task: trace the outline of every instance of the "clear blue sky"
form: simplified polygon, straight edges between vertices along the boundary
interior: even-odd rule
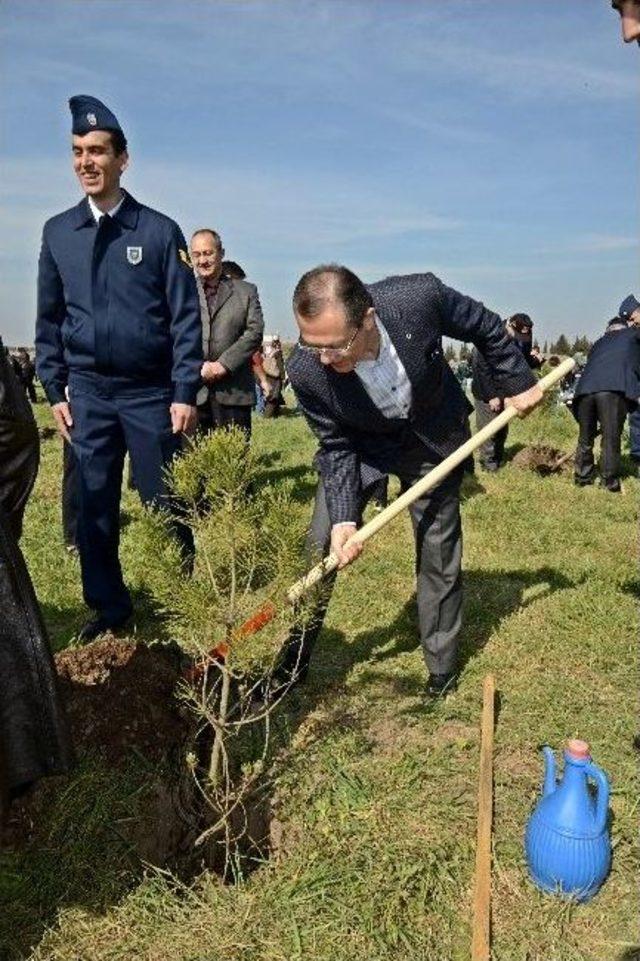
[[[638,294],[638,89],[640,50],[621,45],[617,20],[607,0],[291,0],[264,2],[129,0],[75,2],[4,0],[0,9],[1,276],[0,327],[7,343],[32,342],[37,256],[43,220],[81,199],[70,165],[68,97],[79,93],[97,95],[115,111],[130,141],[131,165],[123,183],[138,199],[176,218],[187,235],[196,227],[213,226],[222,233],[228,256],[240,262],[261,291],[268,329],[292,335],[290,295],[300,272],[324,260],[344,261],[369,281],[394,273],[429,270],[503,314],[524,310],[533,316],[539,341],[564,333],[596,335],[630,290]]]

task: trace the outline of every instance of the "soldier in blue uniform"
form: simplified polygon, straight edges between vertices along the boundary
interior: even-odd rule
[[[85,197],[78,205],[48,220],[44,227],[39,264],[36,345],[36,367],[61,434],[72,443],[80,477],[78,538],[85,602],[97,613],[79,632],[84,640],[123,626],[132,614],[131,599],[123,580],[118,556],[120,491],[125,451],[130,453],[136,487],[144,503],[157,505],[165,494],[162,471],[180,447],[182,433],[194,429],[197,416],[195,403],[202,363],[201,327],[197,291],[184,237],[175,221],[139,203],[119,185],[128,163],[127,142],[115,115],[94,97],[78,96],[71,98],[73,165]],[[181,528],[182,544],[188,552],[187,533]]]
[[[636,407],[629,415],[630,454],[632,459],[636,475],[640,477],[640,407]],[[629,294],[622,302],[619,309],[619,317],[630,326],[636,328],[640,327],[640,303],[633,294]]]

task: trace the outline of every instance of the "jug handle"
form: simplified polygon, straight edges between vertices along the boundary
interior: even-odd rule
[[[610,790],[608,781],[605,774],[597,765],[590,761],[585,768],[585,773],[597,782],[596,827],[598,833],[602,833],[606,830],[608,811]]]
[[[544,746],[543,751],[545,762],[544,796],[552,794],[556,788],[556,762],[553,750],[548,746]]]

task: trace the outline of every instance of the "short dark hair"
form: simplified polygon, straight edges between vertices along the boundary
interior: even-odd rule
[[[313,319],[330,305],[337,303],[343,305],[349,326],[357,327],[362,326],[365,314],[373,305],[371,294],[361,280],[347,267],[336,264],[327,264],[317,266],[303,275],[296,286],[293,297],[293,309],[296,314],[307,319]]]
[[[109,131],[112,146],[116,157],[127,151],[127,140],[122,130],[111,130]]]
[[[214,230],[210,228],[199,228],[193,232],[191,239],[192,240],[197,236],[203,234],[207,234],[211,235],[218,248],[218,249],[222,250],[223,248],[222,240],[219,234]]]
[[[511,316],[508,321],[515,330],[519,332],[532,331],[533,323],[529,315],[522,313],[516,313]]]

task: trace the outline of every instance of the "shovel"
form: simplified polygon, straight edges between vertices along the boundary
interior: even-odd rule
[[[403,510],[427,492],[435,487],[484,443],[519,414],[515,408],[508,406],[488,424],[469,439],[438,465],[408,489],[380,513],[354,533],[346,544],[365,543]],[[289,588],[285,599],[293,606],[308,591],[338,566],[338,558],[332,552]],[[277,608],[270,600],[235,631],[236,638],[245,638],[256,633],[276,616]],[[537,382],[544,393],[566,376],[576,366],[573,358],[568,358]]]

